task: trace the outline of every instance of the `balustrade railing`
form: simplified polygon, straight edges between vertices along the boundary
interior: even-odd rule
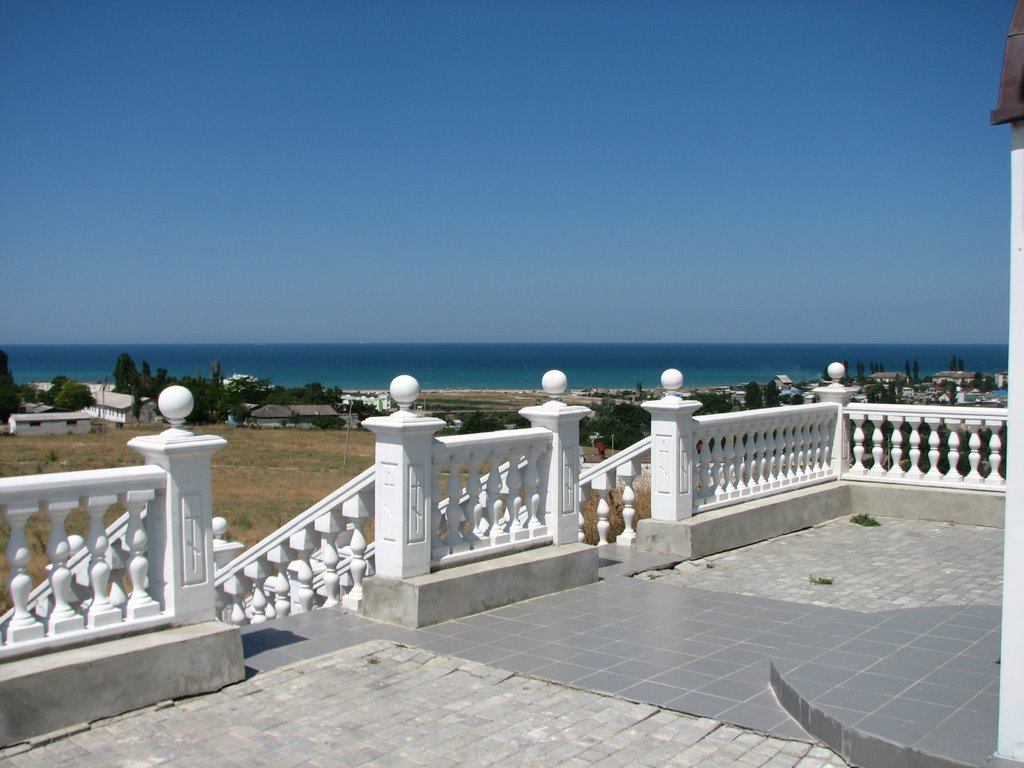
[[[174,619],[148,591],[149,542],[152,537],[145,512],[149,503],[163,504],[167,485],[167,471],[155,465],[113,469],[82,471],[0,479],[0,514],[11,529],[6,554],[11,571],[6,584],[13,606],[0,623],[3,638],[0,659],[34,651],[42,647],[57,647],[86,639],[171,623]],[[34,589],[28,569],[31,552],[26,536],[26,526],[33,515],[45,520],[49,528],[46,550],[49,560],[47,580]],[[84,510],[90,520],[85,540],[66,533],[66,519],[76,509]],[[105,513],[115,507],[128,510],[112,527],[124,534],[113,539],[103,523]]]
[[[851,449],[851,464],[845,475],[848,480],[1005,491],[1005,435],[1007,412],[1004,408],[975,408],[931,406],[851,404],[844,409],[849,421]]]
[[[373,513],[375,467],[371,467],[218,569],[214,580],[223,619],[234,624],[260,623],[279,616],[339,605],[358,610],[361,604],[363,578],[373,572],[373,544],[368,544],[364,525]]]
[[[546,478],[553,434],[543,427],[471,435],[436,437],[432,449],[434,497],[437,501],[431,514],[432,563],[442,567],[477,558],[549,543],[553,538],[547,526],[545,510]]]
[[[707,510],[755,497],[769,495],[793,488],[838,479],[831,463],[831,449],[838,416],[838,410],[831,404],[811,404],[696,417],[692,436],[695,461],[694,511]]]

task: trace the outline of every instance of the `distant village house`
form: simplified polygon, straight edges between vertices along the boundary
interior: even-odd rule
[[[67,412],[50,411],[45,413],[11,414],[8,419],[8,432],[12,435],[34,436],[45,435],[88,434],[91,430],[91,415],[85,411]]]

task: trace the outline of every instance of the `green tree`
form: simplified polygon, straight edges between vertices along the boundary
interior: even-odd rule
[[[704,392],[691,394],[691,399],[696,400],[703,404],[697,413],[699,415],[707,415],[719,413],[727,413],[735,410],[735,404],[730,395],[716,392]]]
[[[63,386],[69,379],[63,375],[58,375],[52,379],[49,389],[45,392],[43,392],[40,399],[44,403],[50,405],[54,405],[55,398]]]
[[[775,407],[780,405],[780,395],[777,383],[773,380],[768,382],[764,389],[764,393],[763,397],[764,407]]]
[[[135,363],[133,359],[127,352],[123,352],[117,359],[113,373],[114,387],[114,391],[126,394],[132,394],[138,375]]]
[[[912,377],[915,382],[919,380],[919,376],[920,370],[918,361],[914,359],[912,367]]]
[[[763,395],[761,385],[755,381],[751,381],[744,387],[745,395],[745,405],[747,410],[753,410],[763,408],[764,404]]]
[[[56,407],[72,411],[77,411],[94,404],[95,401],[89,389],[86,385],[76,381],[68,380],[62,384],[58,393],[54,396],[53,403]]]
[[[17,411],[21,401],[21,392],[14,382],[13,377],[8,366],[8,355],[0,349],[0,421],[6,422],[9,416]]]

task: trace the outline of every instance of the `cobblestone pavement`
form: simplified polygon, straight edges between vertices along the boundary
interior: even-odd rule
[[[841,518],[810,529],[698,560],[685,562],[670,570],[649,572],[643,576],[668,583],[719,591],[870,612],[892,609],[971,604],[997,605],[1001,602],[1003,533],[1001,529],[914,520],[879,518],[879,527],[865,527]],[[811,584],[811,575],[833,579],[832,585]]]
[[[694,717],[605,695],[583,691],[477,663],[377,640],[274,670],[219,692],[98,722],[88,729],[28,749],[25,745],[0,753],[10,768],[66,765],[140,768],[152,766],[232,766],[288,768],[292,766],[480,766],[764,766],[768,768],[820,768],[847,765],[830,750],[807,743],[774,738],[704,718]]]

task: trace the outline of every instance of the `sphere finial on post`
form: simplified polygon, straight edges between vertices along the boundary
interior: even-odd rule
[[[671,398],[680,399],[681,395],[680,391],[682,388],[684,380],[684,375],[680,370],[673,368],[665,370],[661,376],[661,385],[664,390],[664,398]]]
[[[412,375],[403,374],[394,378],[390,384],[389,393],[399,407],[399,411],[391,415],[400,418],[410,418],[415,417],[410,408],[420,395],[420,384]]]
[[[187,433],[182,427],[185,419],[192,411],[194,407],[194,399],[192,393],[185,387],[178,385],[173,385],[163,389],[158,398],[158,408],[167,421],[171,424],[171,431]]]
[[[828,365],[826,372],[832,380],[832,384],[829,386],[841,386],[841,382],[846,374],[846,367],[840,362],[836,361]]]
[[[568,388],[568,380],[566,374],[559,370],[549,370],[543,375],[541,384],[544,391],[550,398],[550,403],[560,403],[559,398],[565,394]]]

